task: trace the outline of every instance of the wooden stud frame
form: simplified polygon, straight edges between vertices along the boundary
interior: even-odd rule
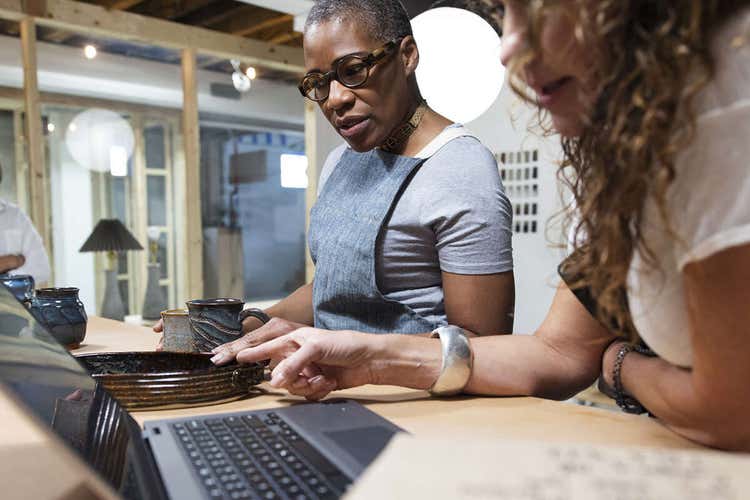
[[[25,132],[28,149],[29,177],[29,207],[30,216],[43,240],[47,251],[51,255],[51,242],[49,230],[48,217],[49,212],[46,208],[46,177],[45,146],[42,128],[37,75],[36,42],[36,26],[33,18],[25,17],[19,21],[21,38],[21,47],[23,63],[24,86]]]
[[[0,0],[0,19],[14,20],[20,22],[25,83],[23,93],[26,115],[26,132],[29,172],[29,211],[51,255],[48,221],[49,209],[45,204],[47,186],[44,139],[41,128],[40,97],[37,85],[36,50],[36,25],[77,32],[82,32],[182,50],[183,105],[182,122],[182,147],[176,150],[173,160],[174,178],[179,187],[174,205],[178,223],[175,231],[181,252],[172,261],[177,263],[177,275],[187,277],[177,293],[179,302],[187,297],[201,297],[203,290],[203,244],[200,205],[200,140],[198,114],[196,71],[196,56],[198,52],[220,58],[237,59],[245,63],[282,71],[300,73],[304,71],[302,50],[239,37],[218,32],[69,0]],[[100,100],[47,95],[42,98],[54,102],[72,101],[93,103]],[[308,205],[315,190],[312,185],[308,191]],[[314,142],[308,138],[306,146],[314,148]],[[137,285],[137,292],[143,292],[144,283]],[[8,93],[6,89],[0,89],[0,98]],[[112,102],[102,107],[113,109]],[[134,213],[143,213],[135,206]],[[141,297],[142,293],[136,293],[133,298]],[[136,191],[146,186],[134,186]],[[145,234],[138,237],[145,241]]]
[[[0,18],[19,21],[33,15],[33,21],[41,26],[111,37],[175,49],[189,48],[202,53],[225,59],[237,59],[248,64],[261,66],[277,70],[299,73],[304,72],[302,49],[282,46],[227,34],[211,30],[148,17],[125,11],[112,10],[96,5],[67,0],[0,0]]]
[[[306,194],[305,235],[309,234],[310,212],[317,199],[318,183],[318,177],[317,173],[322,166],[317,164],[317,134],[316,122],[318,118],[316,111],[317,104],[310,102],[306,99],[304,104],[305,128],[305,153],[308,159],[308,186]],[[314,275],[314,266],[310,254],[309,249],[306,250],[305,255],[306,284],[312,282]]]
[[[203,235],[201,217],[200,164],[200,139],[198,105],[197,99],[196,54],[195,49],[187,48],[182,50],[183,110],[182,122],[184,161],[184,173],[182,179],[182,185],[185,198],[183,205],[185,211],[183,219],[183,230],[185,245],[182,245],[183,253],[180,257],[186,264],[186,288],[190,297],[201,297],[203,293]]]

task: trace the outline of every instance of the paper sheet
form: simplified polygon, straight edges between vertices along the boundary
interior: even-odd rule
[[[666,500],[670,499],[691,500],[742,500],[750,498],[750,455],[735,454],[707,451],[678,451],[633,447],[607,447],[586,445],[513,441],[480,442],[455,439],[441,441],[423,440],[408,436],[397,436],[348,493],[346,500],[403,499],[425,499],[584,500]]]

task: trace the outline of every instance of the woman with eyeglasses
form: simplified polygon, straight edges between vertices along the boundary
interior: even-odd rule
[[[521,94],[536,103],[561,135],[564,155],[562,175],[573,196],[571,256],[560,265],[561,284],[546,319],[534,334],[472,339],[438,330],[439,340],[398,335],[367,335],[305,328],[238,354],[240,363],[272,358],[278,361],[271,384],[317,400],[333,390],[367,383],[404,385],[443,394],[532,395],[565,400],[597,379],[626,412],[649,413],[677,433],[699,443],[720,448],[750,451],[750,259],[750,4],[749,0],[581,1],[531,2],[516,0],[504,2],[503,57]]]
[[[511,207],[500,180],[496,159],[467,129],[434,112],[422,98],[414,75],[420,58],[407,13],[398,0],[318,0],[309,13],[304,34],[304,58],[307,72],[298,86],[302,95],[316,104],[345,143],[331,153],[322,170],[319,183],[319,197],[311,213],[309,239],[311,254],[316,266],[314,280],[266,311],[250,311],[244,325],[249,335],[215,350],[215,363],[231,362],[236,352],[306,325],[333,330],[353,330],[372,333],[428,334],[435,328],[452,323],[475,335],[511,333],[514,298],[511,239]]]

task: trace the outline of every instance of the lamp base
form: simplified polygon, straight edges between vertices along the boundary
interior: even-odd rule
[[[106,285],[103,303],[102,304],[100,314],[103,317],[124,322],[125,312],[124,307],[115,270],[106,270],[105,275]]]
[[[160,283],[160,278],[161,268],[159,263],[152,263],[148,265],[148,277],[147,286],[142,309],[142,318],[145,320],[157,320],[161,318],[161,312],[167,309],[166,299],[163,293]]]

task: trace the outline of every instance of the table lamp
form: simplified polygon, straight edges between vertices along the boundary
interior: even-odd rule
[[[124,321],[125,312],[117,280],[116,259],[117,253],[132,250],[143,250],[143,248],[119,219],[101,219],[81,248],[79,252],[107,252],[109,264],[106,274],[106,285],[104,297],[100,312],[101,317]]]

